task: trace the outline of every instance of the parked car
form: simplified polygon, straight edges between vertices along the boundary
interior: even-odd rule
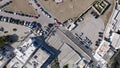
[[[0,22],[1,20],[3,17],[4,16],[0,16]]]
[[[10,23],[13,23],[13,18],[10,18]]]
[[[31,28],[31,29],[36,27],[36,22],[33,22],[29,24],[29,28]]]
[[[9,17],[5,17],[6,19],[5,23],[6,22],[9,22]]]
[[[29,27],[29,25],[31,22],[26,21],[26,25],[25,26]]]
[[[24,21],[20,21],[20,24],[23,25],[24,25]]]

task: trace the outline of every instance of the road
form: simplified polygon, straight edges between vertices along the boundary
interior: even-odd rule
[[[70,39],[62,32],[61,31],[59,28],[56,32],[58,38],[59,38],[66,43],[70,45],[69,46],[75,50],[77,52],[83,56],[88,60],[90,60],[92,59],[88,56],[90,55],[88,55],[81,49],[77,46],[76,45],[71,39]]]

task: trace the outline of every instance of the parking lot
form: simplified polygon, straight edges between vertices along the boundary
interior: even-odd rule
[[[55,21],[53,17],[52,19],[52,15],[50,15],[46,10],[45,11],[43,6],[38,6],[38,2],[36,6],[36,2],[33,0],[31,0],[31,2],[27,0],[25,0],[28,4],[29,2],[29,7],[31,7],[34,11],[35,12],[39,15],[32,16],[31,14],[30,14],[22,12],[17,12],[17,13],[11,10],[7,9],[3,10],[2,8],[0,11],[0,15],[7,17],[9,17],[17,20],[15,21],[18,22],[19,22],[19,19],[21,23],[22,22],[21,24],[23,25],[23,23],[27,21],[29,23],[33,22],[34,21],[35,21],[39,23],[44,27],[44,26],[48,26],[49,23],[55,23]],[[19,11],[19,9],[17,9],[15,10]],[[12,5],[8,5],[8,7],[10,6]],[[9,20],[5,20],[8,21],[9,23]],[[5,9],[7,7],[6,5]],[[17,23],[15,24],[20,24],[18,23]],[[27,27],[29,25],[28,23]],[[21,0],[20,2],[22,2]],[[42,11],[41,9],[42,7]],[[14,4],[14,1],[13,2]]]
[[[82,36],[80,37],[84,39],[84,43],[85,42],[90,40],[92,43],[90,46],[94,51],[96,48],[95,43],[96,45],[96,41],[99,39],[103,39],[100,37],[99,36],[99,32],[103,32],[104,30],[104,23],[102,19],[101,18],[97,18],[97,20],[91,13],[91,9],[90,11],[86,13],[86,16],[85,14],[83,18],[85,19],[81,22],[77,22],[78,26],[72,31],[75,35],[75,33],[79,35],[80,36]]]
[[[41,15],[40,16],[36,21],[42,24],[43,27],[48,25],[50,23],[56,23],[54,19],[53,15],[49,14],[50,13],[46,10],[44,8],[40,3],[39,1],[35,0],[31,0],[28,2],[30,2],[32,7],[35,9],[37,10],[35,11],[39,14],[37,15]]]

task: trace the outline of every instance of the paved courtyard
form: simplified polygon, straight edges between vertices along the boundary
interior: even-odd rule
[[[97,39],[100,38],[98,33],[101,32],[103,32],[104,28],[104,23],[102,19],[101,18],[95,19],[93,15],[90,14],[91,11],[89,11],[83,18],[85,19],[81,22],[76,23],[79,25],[71,32],[76,33],[79,35],[80,35],[81,31],[83,33],[83,37],[88,37],[92,42],[93,43],[91,47],[95,47],[94,44],[95,46],[95,41],[99,40]]]
[[[20,41],[23,40],[24,37],[28,35],[29,29],[28,27],[23,26],[9,23],[1,22],[0,23],[0,27],[3,27],[4,29],[4,31],[8,31],[8,33],[0,32],[0,36],[7,35],[11,35],[15,34],[18,35],[18,41],[11,45],[14,47],[17,47],[15,46],[19,45]],[[14,28],[18,29],[16,30],[18,31],[13,31]]]

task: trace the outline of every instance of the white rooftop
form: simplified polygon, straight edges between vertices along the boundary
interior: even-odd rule
[[[96,51],[96,53],[100,55],[102,57],[105,55],[110,48],[109,43],[110,45],[110,43],[104,40],[103,40],[100,45]]]
[[[23,64],[24,63],[21,63],[18,59],[20,58],[15,57],[8,63],[7,68],[16,68],[14,67],[18,68],[22,68]]]
[[[20,46],[23,50],[25,47],[25,51],[23,52],[19,51],[21,50],[15,49],[16,57],[20,59],[19,60],[23,62],[24,64],[26,62],[36,49],[36,48],[32,42],[33,42],[32,39],[30,39],[22,45]]]
[[[30,38],[31,39],[29,39],[22,44],[17,48],[14,50],[14,51],[16,55],[10,62],[8,65],[9,67],[18,66],[16,67],[21,68],[27,61],[32,55],[35,51],[37,49],[34,45],[33,42],[34,40]]]
[[[46,51],[44,51],[42,49],[40,49],[35,53],[35,55],[32,57],[32,59],[29,61],[29,63],[27,63],[26,67],[30,68],[30,67],[34,67],[34,63],[36,63],[37,65],[36,65],[36,68],[40,68],[50,56],[50,54],[48,54]],[[35,62],[33,63],[33,62]]]
[[[79,67],[82,68],[84,68],[85,64],[86,65],[84,61],[85,60],[81,60],[79,63]]]
[[[107,62],[103,59],[103,57],[107,52],[110,48],[109,44],[111,43],[109,43],[104,40],[103,40],[100,45],[97,49],[95,53],[94,58],[98,61],[99,61],[103,64]]]
[[[55,0],[56,3],[60,3],[64,1],[62,0]]]
[[[111,39],[112,43],[112,45],[115,49],[119,49],[120,47],[120,35],[116,33],[112,33]]]
[[[25,42],[20,46],[16,49],[15,50],[14,52],[16,53],[16,56],[12,59],[8,65],[8,67],[13,68],[11,67],[16,67],[17,65],[17,68],[22,68],[23,66],[28,68],[32,68],[30,67],[34,68],[34,67],[36,63],[36,68],[40,68],[45,62],[49,57],[51,55],[49,54],[45,51],[41,49],[38,49],[36,53],[35,50],[36,51],[37,48],[35,47],[33,41],[35,40],[30,39]],[[33,54],[34,52],[35,52],[35,54]],[[29,61],[27,60],[30,59]]]

